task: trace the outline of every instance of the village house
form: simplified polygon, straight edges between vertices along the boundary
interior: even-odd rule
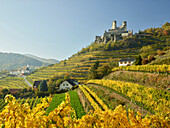
[[[59,90],[60,90],[64,89],[62,90],[68,89],[69,90],[73,87],[77,85],[78,87],[79,83],[72,79],[69,79],[64,81],[59,85]]]
[[[133,58],[124,58],[119,61],[119,66],[131,66],[135,61],[135,59]]]
[[[29,70],[29,65],[26,66],[22,69],[21,70],[19,69],[12,70],[8,73],[11,75],[23,75],[31,73],[30,68]]]
[[[33,88],[38,88],[38,87],[42,81],[41,80],[39,81],[34,81]]]
[[[14,69],[16,70],[12,70],[8,73],[11,75],[19,75],[20,74],[20,70],[18,69]]]
[[[29,65],[28,65],[22,69],[21,72],[22,75],[27,74],[31,73],[30,72]]]

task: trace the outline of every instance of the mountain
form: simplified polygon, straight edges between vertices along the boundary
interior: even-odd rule
[[[43,66],[47,66],[50,64],[42,62],[38,60],[34,59],[30,57],[25,56],[20,54],[12,53],[4,53],[0,52],[0,70],[7,70],[20,69],[26,66],[26,65],[30,65],[31,70],[32,69],[36,69],[39,68]]]
[[[55,59],[48,59],[42,58],[29,54],[24,54],[25,56],[30,57],[34,59],[38,60],[44,63],[52,64],[59,63],[59,61]]]

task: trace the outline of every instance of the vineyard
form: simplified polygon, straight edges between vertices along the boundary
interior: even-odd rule
[[[74,108],[76,117],[79,118],[81,118],[84,114],[85,116],[85,113],[83,108],[79,100],[79,99],[78,95],[76,91],[69,91],[70,99],[71,107]],[[53,97],[52,102],[51,102],[49,107],[48,107],[46,111],[48,114],[56,108],[61,104],[61,102],[65,100],[64,97],[65,99],[65,93],[61,93],[63,94],[55,94]]]
[[[125,50],[109,51],[98,52],[100,51],[95,51],[86,53],[76,56],[70,57],[68,60],[62,61],[59,63],[52,66],[49,66],[45,68],[42,68],[30,75],[26,78],[32,83],[36,80],[48,79],[55,75],[63,76],[64,74],[68,72],[71,74],[71,78],[72,78],[82,83],[85,82],[86,82],[86,75],[88,72],[92,64],[93,65],[98,59],[99,63],[99,67],[103,66],[101,65],[112,63],[113,65],[117,65],[118,60],[120,60],[120,58],[127,57],[135,57],[136,55],[136,49],[129,49],[129,51],[130,51],[127,56],[128,49]]]
[[[143,106],[145,109],[152,110],[156,113],[159,113],[163,115],[169,115],[170,113],[170,102],[169,104],[170,98],[170,93],[163,90],[160,90],[156,89],[141,85],[133,83],[120,81],[108,80],[89,80],[88,83],[93,83],[99,85],[105,86],[111,88],[116,91],[123,94],[128,97],[131,98],[132,101],[136,101],[139,105]]]
[[[166,127],[170,127],[169,123],[170,119],[160,116],[162,115],[149,115],[145,117],[142,118],[140,113],[138,111],[136,115],[135,114],[132,110],[127,110],[122,106],[121,105],[117,106],[114,110],[111,110],[107,108],[106,107],[104,112],[99,108],[95,107],[95,111],[83,116],[79,119],[76,118],[75,110],[71,107],[70,98],[69,94],[67,93],[66,92],[65,100],[56,108],[47,115],[45,111],[48,107],[51,101],[51,98],[49,97],[41,99],[42,103],[38,104],[32,109],[30,107],[27,103],[23,104],[21,104],[17,101],[16,101],[14,97],[10,95],[6,96],[5,101],[9,102],[7,106],[0,114],[0,117],[4,117],[5,118],[0,118],[0,126],[3,127],[24,127],[28,128],[43,127],[73,127],[77,128],[96,127],[143,127],[147,128],[152,127],[160,127],[164,128]],[[86,89],[90,91],[86,86],[82,86],[79,88],[86,90]],[[96,97],[96,100],[99,104],[100,100]],[[101,102],[100,104],[104,107],[105,105]],[[95,94],[91,92],[92,95],[95,96]],[[95,101],[90,101],[93,102]]]
[[[37,98],[33,98],[29,99],[31,98],[23,99],[25,98],[21,99],[18,99],[17,102],[21,104],[23,104],[27,103],[32,110],[37,104],[41,103],[41,100],[42,98],[35,97]],[[7,102],[6,104],[4,99],[0,99],[0,113],[2,111],[7,104]],[[45,96],[45,98],[46,98],[46,97]]]
[[[23,78],[19,77],[7,77],[0,79],[0,87],[5,88],[10,88],[14,89],[23,88],[27,88],[28,86],[25,82]]]
[[[160,73],[170,73],[170,65],[140,65],[136,66],[122,66],[114,68],[112,71],[116,71],[120,69],[126,70],[129,71],[135,71],[144,72],[148,72],[155,73],[153,72]]]

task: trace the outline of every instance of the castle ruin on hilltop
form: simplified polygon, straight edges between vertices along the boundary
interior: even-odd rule
[[[109,29],[107,33],[106,29],[103,35],[104,36],[96,36],[95,41],[96,43],[100,43],[102,42],[107,43],[108,41],[112,41],[116,42],[116,41],[124,39],[122,38],[125,37],[129,37],[133,35],[133,31],[127,31],[127,22],[125,21],[123,21],[123,24],[119,27],[117,27],[116,21],[113,21],[113,23],[111,29]]]

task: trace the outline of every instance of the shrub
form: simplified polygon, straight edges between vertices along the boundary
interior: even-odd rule
[[[148,57],[148,61],[151,62],[153,60],[155,60],[154,55],[149,55]]]
[[[149,61],[148,59],[143,59],[142,61],[142,65],[144,65],[150,62]]]
[[[157,54],[160,56],[165,54],[163,51],[159,50],[158,49]]]

